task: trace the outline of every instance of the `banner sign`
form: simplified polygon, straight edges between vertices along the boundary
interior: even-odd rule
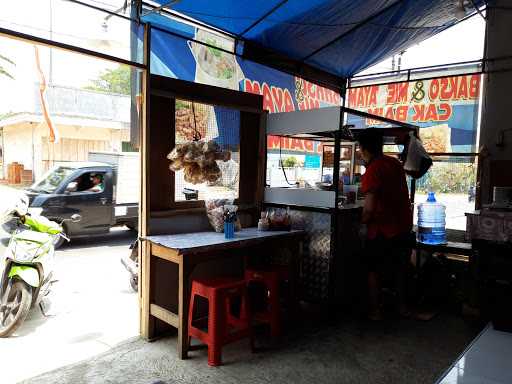
[[[430,152],[475,152],[480,98],[481,74],[445,77],[428,80],[392,83],[385,85],[372,85],[347,89],[347,107],[392,119],[420,126],[420,136],[424,143],[425,148]],[[383,123],[366,119],[364,126],[377,126]],[[360,125],[362,119],[354,116],[351,121],[350,116],[348,123],[354,123]]]
[[[190,40],[153,29],[151,45],[151,73],[220,87],[263,95],[263,109],[272,113],[314,109],[330,106],[339,106],[342,102],[340,94],[305,80],[241,58],[225,51],[233,51],[235,42],[221,35],[186,25],[181,24],[179,34],[189,36]],[[282,138],[282,151],[304,154],[322,154],[320,143],[309,140]],[[223,116],[218,113],[219,108],[215,107],[216,121],[218,128],[218,141],[225,144],[237,144],[239,139],[237,130],[224,128]],[[269,152],[279,153],[279,138],[268,136]],[[198,41],[206,43],[210,46],[198,43]]]
[[[234,42],[226,37],[203,30],[190,27],[179,32],[183,35],[189,35],[194,41],[168,34],[155,29],[152,33],[152,42],[151,73],[226,88],[263,95],[263,107],[271,113],[313,109],[328,106],[341,105],[341,97],[338,93],[305,80],[241,58],[227,52],[233,50]],[[199,40],[212,46],[207,46],[198,42]]]
[[[319,156],[307,155],[305,156],[304,167],[307,168],[316,169],[321,168],[321,157]]]
[[[321,155],[323,152],[322,143],[318,141],[309,140],[286,137],[274,136],[267,136],[267,150],[272,153],[273,152],[279,152],[280,149],[284,153],[296,153],[312,155]]]

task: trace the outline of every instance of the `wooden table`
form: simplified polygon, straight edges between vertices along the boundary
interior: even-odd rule
[[[255,228],[247,228],[235,233],[234,239],[225,239],[223,233],[203,232],[169,235],[148,236],[142,239],[145,243],[145,248],[141,280],[142,290],[142,327],[143,334],[149,339],[154,338],[154,331],[150,325],[153,319],[156,318],[178,329],[178,354],[181,359],[187,358],[188,346],[188,315],[190,276],[196,265],[208,261],[223,258],[220,253],[221,252],[252,247],[269,242],[274,242],[278,241],[280,245],[287,244],[293,248],[291,253],[292,257],[291,263],[294,270],[298,272],[300,250],[303,231],[271,231],[265,232],[259,231]],[[153,296],[151,291],[152,287],[151,280],[153,274],[151,268],[151,260],[154,256],[177,265],[179,270],[177,283],[178,293],[178,314],[150,301]]]

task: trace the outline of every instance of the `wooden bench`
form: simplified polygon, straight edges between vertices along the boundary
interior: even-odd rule
[[[473,250],[471,243],[455,242],[447,242],[447,244],[435,245],[426,244],[418,242],[416,244],[416,250],[421,250],[426,251],[430,253],[440,253],[445,255],[448,259],[458,261],[468,262],[469,258],[472,254]]]

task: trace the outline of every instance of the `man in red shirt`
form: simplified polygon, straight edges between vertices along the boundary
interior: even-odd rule
[[[367,227],[365,250],[366,260],[368,268],[368,284],[370,303],[370,310],[369,317],[376,320],[381,318],[379,302],[380,284],[380,277],[384,270],[391,270],[395,276],[395,282],[400,304],[400,314],[408,315],[404,294],[405,271],[412,226],[412,212],[405,175],[402,165],[397,159],[383,154],[383,139],[377,128],[364,131],[358,139],[362,157],[366,165],[366,171],[362,178],[362,184],[361,189],[365,196],[362,221]]]

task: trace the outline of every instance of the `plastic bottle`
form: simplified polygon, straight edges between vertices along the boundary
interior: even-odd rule
[[[269,230],[269,221],[267,217],[266,212],[261,212],[261,217],[258,222],[258,230],[261,231],[265,231]]]
[[[436,201],[434,192],[429,192],[428,197],[426,202],[419,204],[418,209],[418,241],[427,244],[446,244],[446,235],[445,222],[446,212],[445,214],[446,207],[442,204]]]

